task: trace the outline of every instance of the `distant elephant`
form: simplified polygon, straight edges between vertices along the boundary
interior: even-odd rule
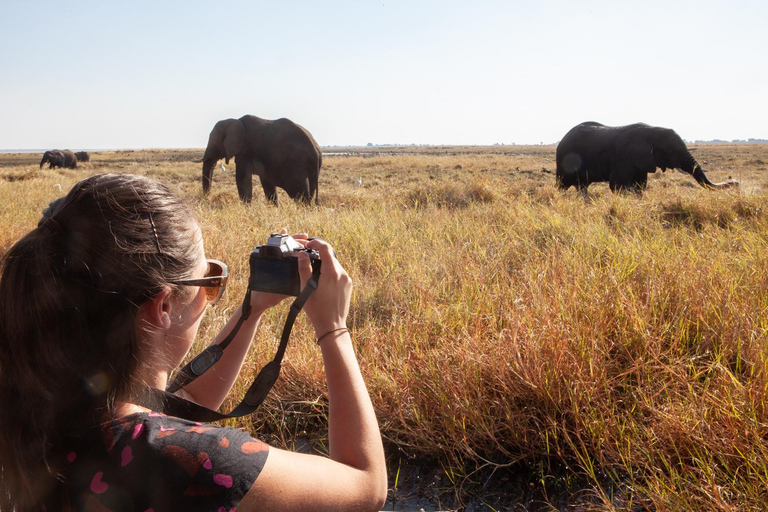
[[[40,163],[40,168],[42,168],[45,163],[49,163],[49,169],[59,167],[74,169],[77,167],[77,160],[73,152],[69,150],[51,150],[45,152]]]
[[[698,183],[707,188],[725,187],[738,185],[738,181],[730,179],[722,183],[711,183],[701,167],[687,149],[686,145],[677,133],[671,129],[651,126],[641,123],[617,127],[606,126],[595,122],[585,122],[571,129],[558,144],[556,152],[556,178],[558,187],[564,190],[574,185],[584,196],[590,183],[607,181],[612,191],[629,190],[639,193],[647,186],[647,173],[655,173],[657,167],[664,171],[668,168],[691,174]]]
[[[90,160],[90,155],[85,151],[74,152],[77,161],[80,162],[89,162]]]
[[[239,198],[246,203],[250,203],[252,198],[252,174],[258,175],[267,199],[278,206],[276,187],[284,189],[291,198],[309,203],[314,199],[318,205],[318,181],[322,160],[322,154],[318,145],[310,133],[302,127],[287,119],[267,120],[251,115],[246,115],[238,119],[228,119],[217,122],[210,134],[208,144],[204,154],[202,179],[203,193],[210,190],[214,165],[223,157],[228,164],[230,158],[235,157],[235,175]]]
[[[50,150],[45,152],[41,160],[39,168],[42,169],[43,165],[47,163],[49,165],[49,169],[64,166],[64,156],[60,150]]]

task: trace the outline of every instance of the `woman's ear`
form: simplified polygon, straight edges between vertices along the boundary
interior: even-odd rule
[[[172,308],[171,301],[171,289],[165,288],[144,302],[139,308],[139,315],[145,321],[156,328],[165,329],[171,327],[171,318],[170,316]]]

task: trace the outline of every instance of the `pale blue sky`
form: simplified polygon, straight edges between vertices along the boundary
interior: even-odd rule
[[[473,144],[557,142],[575,123],[590,120],[616,125],[640,121],[675,129],[685,140],[768,138],[768,1],[678,1],[420,1],[146,1],[116,2],[71,0],[66,2],[3,0],[0,6],[0,148],[57,148],[86,149],[203,147],[216,120],[250,114],[270,119],[286,116],[310,130],[321,145],[362,145],[368,143]]]

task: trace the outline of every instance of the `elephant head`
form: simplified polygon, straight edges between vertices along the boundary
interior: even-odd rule
[[[243,146],[245,137],[245,129],[243,123],[237,119],[225,119],[216,123],[209,136],[208,144],[203,159],[203,169],[202,180],[204,192],[209,192],[212,179],[213,169],[218,160],[224,158],[227,164],[229,160],[240,152]]]
[[[675,131],[670,129],[657,127],[647,127],[649,150],[655,166],[664,171],[668,169],[675,169],[683,173],[692,175],[695,180],[704,188],[723,188],[738,185],[738,181],[732,179],[719,183],[713,183],[707,177],[703,169],[691,154],[685,143]]]
[[[59,150],[50,150],[45,152],[41,160],[39,168],[42,169],[44,164],[48,163],[49,168],[64,167],[64,154]]]

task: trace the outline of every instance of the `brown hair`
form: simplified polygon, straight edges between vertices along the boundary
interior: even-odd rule
[[[189,278],[199,257],[192,212],[161,183],[136,175],[97,175],[82,180],[64,197],[50,203],[37,227],[17,242],[3,257],[0,284],[0,448],[0,510],[35,510],[54,503],[59,492],[56,477],[62,441],[107,419],[117,398],[130,396],[138,351],[135,320],[138,306],[173,280]]]

